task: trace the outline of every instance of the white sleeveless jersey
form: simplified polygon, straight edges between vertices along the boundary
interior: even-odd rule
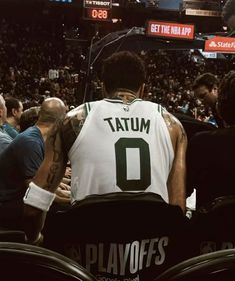
[[[136,99],[130,103],[124,104],[122,100],[116,99],[106,99],[84,104],[88,114],[80,133],[74,143],[69,152],[69,158],[71,162],[72,170],[72,178],[71,185],[72,201],[82,199],[86,196],[92,194],[101,194],[113,192],[129,191],[136,192],[153,192],[158,194],[168,203],[167,179],[172,166],[174,155],[173,147],[168,130],[162,115],[163,108],[157,104],[139,99]]]

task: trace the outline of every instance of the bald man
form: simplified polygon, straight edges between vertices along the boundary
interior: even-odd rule
[[[66,108],[63,102],[57,98],[47,98],[42,104],[38,120],[35,126],[30,127],[22,133],[18,135],[4,151],[0,156],[0,226],[18,228],[20,225],[23,212],[23,197],[27,188],[28,184],[34,176],[44,158],[45,145],[44,144],[47,139],[49,133],[53,131],[53,127],[64,119],[66,112]]]
[[[11,143],[12,139],[6,132],[4,126],[3,126],[6,121],[7,117],[7,109],[5,105],[5,101],[3,97],[3,96],[0,95],[0,153],[5,150],[6,147]]]

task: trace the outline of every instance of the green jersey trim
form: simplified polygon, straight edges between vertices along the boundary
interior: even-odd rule
[[[124,103],[122,99],[114,98],[106,98],[103,100],[108,102],[115,103],[126,104],[130,105],[137,101],[143,101],[142,99],[138,98],[137,98],[130,102]]]

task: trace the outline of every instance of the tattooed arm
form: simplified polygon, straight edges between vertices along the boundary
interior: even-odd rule
[[[179,120],[169,113],[163,113],[163,117],[167,126],[171,139],[174,151],[174,159],[172,167],[169,175],[167,184],[169,197],[169,203],[175,205],[179,205],[185,213],[186,203],[185,189],[186,181],[186,158],[187,138],[186,134],[182,125]]]
[[[44,189],[53,193],[55,192],[64,175],[68,159],[67,154],[77,137],[80,132],[86,116],[83,106],[82,106],[67,114],[69,115],[64,120],[63,124],[59,123],[54,125],[52,129],[49,133],[46,140],[45,145],[45,154],[44,159],[33,180],[36,185]],[[38,236],[43,227],[46,215],[44,212],[39,209],[32,207],[28,205],[24,205],[25,231],[29,241],[34,241]]]

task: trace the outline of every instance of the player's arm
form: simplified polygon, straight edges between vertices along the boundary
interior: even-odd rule
[[[166,124],[169,131],[174,151],[174,159],[172,167],[169,175],[167,184],[169,197],[169,203],[175,205],[179,205],[185,213],[186,203],[186,197],[185,192],[186,186],[186,157],[187,141],[187,137],[183,127],[179,120],[169,113],[166,112],[162,114]]]
[[[24,201],[24,230],[28,239],[28,243],[35,243],[35,241],[39,239],[40,232],[43,227],[46,215],[47,210],[54,200],[55,194],[54,194],[63,176],[66,167],[67,157],[64,152],[62,145],[61,130],[61,124],[55,124],[49,134],[45,143],[45,154],[44,159],[32,181],[29,183],[29,187],[25,194]]]
[[[85,116],[84,112],[83,107],[79,107],[78,109],[68,114],[62,124],[61,123],[55,124],[48,136],[45,145],[45,154],[44,159],[37,172],[33,179],[33,183],[42,188],[50,192],[54,193],[61,181],[64,175],[68,159],[67,155],[69,151],[76,139],[81,129],[84,122]]]

